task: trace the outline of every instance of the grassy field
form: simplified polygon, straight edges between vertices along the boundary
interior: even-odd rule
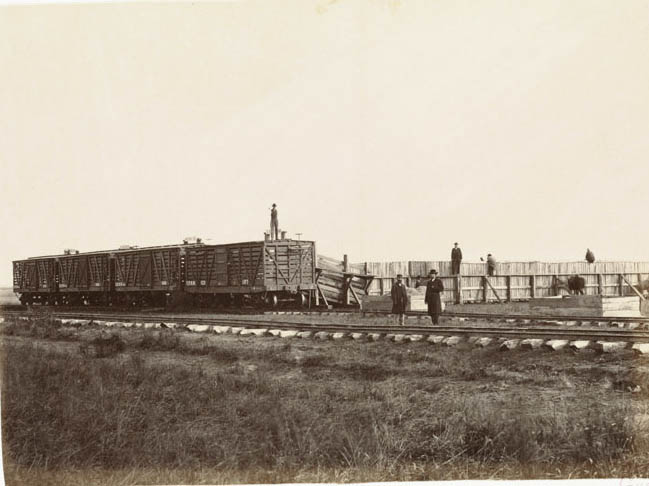
[[[114,330],[112,345],[101,349],[91,345],[106,331],[64,328],[45,320],[29,323],[4,323],[2,341],[2,403],[3,449],[7,484],[139,484],[183,483],[400,481],[428,479],[626,477],[649,476],[649,413],[648,362],[630,354],[610,355],[484,350],[436,347],[423,343],[400,345],[386,343],[330,342],[204,335],[170,331]]]

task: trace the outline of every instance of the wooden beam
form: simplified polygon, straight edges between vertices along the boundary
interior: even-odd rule
[[[506,287],[507,285],[506,294],[506,300],[507,302],[511,302],[511,275],[507,275],[506,278]]]
[[[618,274],[618,294],[619,296],[623,296],[624,295],[623,290],[624,280],[626,280],[623,275],[622,273]]]
[[[329,304],[327,299],[319,285],[319,284],[316,283],[316,287],[324,302],[327,307],[328,308],[329,308]]]
[[[353,296],[356,300],[360,307],[362,308],[362,303],[355,291],[352,285],[350,280],[350,284],[349,288],[351,291]]]
[[[349,289],[351,286],[351,281],[352,277],[348,275],[344,275],[343,290],[343,302],[346,306],[350,304],[349,293]]]
[[[536,296],[536,275],[530,275],[530,296],[531,298],[535,298]]]
[[[644,301],[645,299],[645,297],[632,285],[629,282],[624,276],[623,274],[620,274],[620,276],[625,283],[633,290],[640,299]]]
[[[366,295],[369,295],[369,287],[374,279],[374,276],[368,276],[364,278],[365,283],[364,287],[364,291]]]
[[[498,301],[498,302],[502,302],[502,301],[498,294],[496,290],[492,285],[487,276],[484,277],[485,281],[491,289],[496,297]],[[485,297],[486,295],[486,286],[485,288]]]
[[[604,295],[603,288],[603,277],[601,273],[599,274],[597,274],[598,288],[598,294],[600,295]]]

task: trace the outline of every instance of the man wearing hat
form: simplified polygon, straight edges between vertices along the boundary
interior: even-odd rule
[[[405,314],[408,301],[408,296],[406,287],[402,280],[402,275],[398,273],[396,282],[393,285],[391,291],[391,296],[393,304],[392,309],[392,313],[398,315],[398,322],[402,327],[405,323]]]
[[[430,279],[427,284],[426,288],[425,301],[428,307],[428,312],[431,317],[433,325],[437,325],[442,309],[440,293],[445,289],[441,280],[437,278],[437,271],[433,269],[429,274]]]
[[[271,212],[270,233],[271,239],[273,239],[273,234],[275,240],[279,240],[278,233],[278,214],[275,203],[273,203],[272,206]]]
[[[462,259],[462,254],[461,250],[458,246],[458,242],[455,242],[451,253],[452,273],[454,275],[458,275],[460,272],[460,266]]]

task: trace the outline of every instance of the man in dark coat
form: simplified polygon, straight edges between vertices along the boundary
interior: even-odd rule
[[[458,275],[460,272],[460,266],[462,259],[462,254],[461,250],[458,246],[458,242],[455,242],[451,253],[452,273],[454,275]]]
[[[594,253],[588,248],[585,256],[586,261],[590,264],[594,263],[595,259]]]
[[[442,311],[441,299],[440,294],[444,289],[442,281],[437,278],[437,270],[430,270],[430,279],[427,284],[426,288],[425,301],[428,307],[428,312],[431,317],[433,325],[437,325],[439,320],[439,315]]]
[[[398,315],[398,322],[402,327],[405,323],[405,314],[408,301],[408,296],[406,287],[402,280],[402,274],[397,274],[397,281],[393,285],[391,290],[392,306],[392,313]]]

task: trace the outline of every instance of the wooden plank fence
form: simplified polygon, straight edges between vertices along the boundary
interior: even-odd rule
[[[521,301],[539,297],[555,296],[569,293],[565,287],[568,277],[578,274],[584,278],[586,286],[583,292],[587,295],[607,295],[612,296],[637,295],[632,287],[649,280],[649,262],[598,262],[591,264],[584,262],[509,262],[497,263],[495,276],[486,277],[486,263],[462,263],[460,276],[450,275],[450,261],[432,262],[409,261],[411,262],[368,262],[350,265],[352,272],[372,274],[374,278],[368,288],[368,295],[382,295],[389,292],[397,274],[401,272],[408,287],[416,287],[417,277],[421,277],[421,284],[425,285],[427,275],[430,269],[438,269],[445,288],[441,298],[447,303],[510,301]]]

